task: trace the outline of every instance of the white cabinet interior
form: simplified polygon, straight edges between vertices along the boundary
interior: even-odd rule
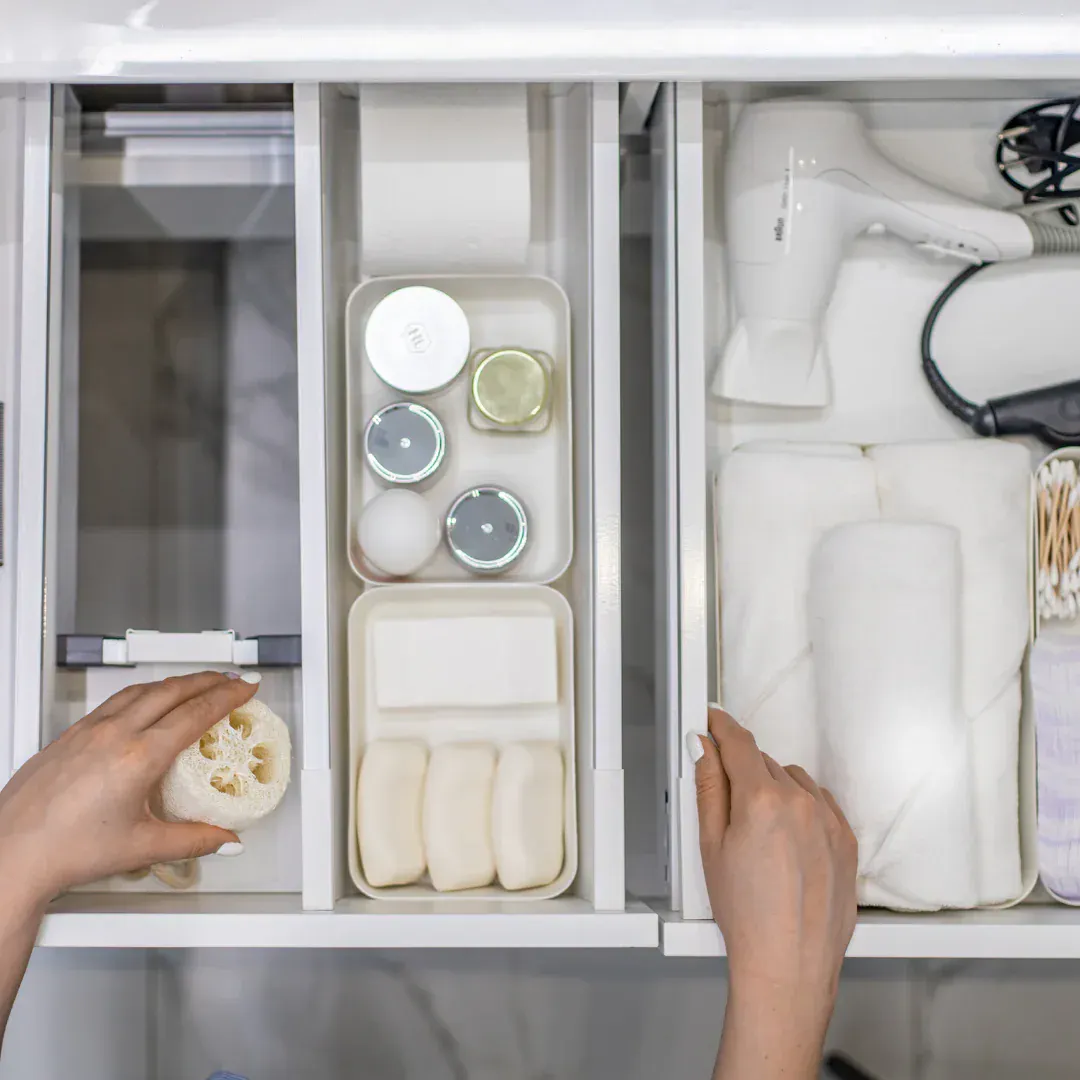
[[[172,894],[155,881],[109,882],[61,897],[46,922],[42,943],[62,945],[649,946],[658,939],[655,914],[625,900],[621,755],[618,146],[617,87],[537,86],[529,90],[535,216],[528,269],[557,279],[571,299],[574,339],[575,555],[559,586],[574,607],[580,870],[569,894],[547,903],[444,905],[363,900],[347,881],[349,768],[346,750],[346,612],[360,589],[347,561],[342,408],[344,299],[365,274],[358,257],[357,87],[306,84],[287,94],[270,85],[239,101],[230,88],[32,87],[13,106],[0,97],[0,135],[17,146],[18,182],[0,186],[20,243],[0,250],[21,275],[22,292],[0,289],[0,302],[18,303],[18,364],[0,364],[13,398],[18,573],[0,573],[0,600],[12,634],[12,767],[121,685],[212,664],[223,648],[264,671],[262,695],[292,725],[295,783],[279,812],[251,834],[243,859],[206,859],[196,887]],[[229,630],[260,645],[234,645],[219,636],[156,639],[157,661],[124,666],[96,660],[138,660],[150,646],[131,629],[185,634]],[[299,636],[302,664],[267,666],[262,644]]]

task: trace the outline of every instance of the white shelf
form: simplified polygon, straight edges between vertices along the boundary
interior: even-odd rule
[[[1004,911],[958,912],[928,916],[907,916],[885,912],[861,913],[847,956],[854,958],[1063,959],[1080,958],[1080,913],[1076,909],[1031,905]],[[665,956],[716,957],[727,955],[722,936],[712,921],[684,921],[675,913],[661,912],[661,941]]]
[[[298,897],[279,895],[245,897],[204,895],[157,897],[153,910],[121,897],[67,897],[57,902],[46,918],[39,943],[43,947],[148,948],[520,948],[655,948],[658,944],[658,916],[642,904],[631,904],[623,912],[598,912],[585,900],[551,901],[528,904],[479,904],[447,910],[446,906],[350,899],[341,901],[331,912],[302,911]]]
[[[1075,77],[1080,71],[1080,16],[1049,0],[1027,4],[1022,15],[1009,0],[898,1],[823,0],[811,9],[796,0],[778,0],[750,5],[733,0],[688,0],[660,6],[647,0],[585,4],[556,0],[542,7],[520,0],[495,6],[474,2],[448,7],[433,0],[391,6],[370,0],[313,0],[303,5],[235,0],[227,4],[117,4],[112,0],[48,0],[5,15],[5,45],[0,51],[0,80],[92,81],[115,78],[155,81],[357,80],[721,78],[757,79]]]

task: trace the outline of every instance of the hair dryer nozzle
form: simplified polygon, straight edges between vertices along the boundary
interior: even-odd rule
[[[740,319],[729,339],[713,387],[715,396],[734,401],[789,407],[822,407],[829,404],[830,398],[825,352],[816,324],[802,320],[789,320],[754,317]]]

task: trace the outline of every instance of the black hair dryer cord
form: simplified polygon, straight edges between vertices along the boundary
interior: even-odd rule
[[[936,397],[955,416],[981,436],[1033,435],[1052,448],[1080,444],[1080,381],[1067,382],[991,399],[984,404],[978,405],[959,394],[943,376],[931,352],[931,338],[938,318],[948,301],[960,287],[991,263],[969,265],[950,281],[935,300],[924,323],[921,336],[921,352],[923,371]]]

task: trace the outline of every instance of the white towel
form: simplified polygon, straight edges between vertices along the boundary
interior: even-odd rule
[[[977,898],[969,724],[961,706],[960,545],[957,530],[937,525],[872,522],[834,528],[821,542],[812,561],[809,603],[820,723],[823,737],[822,781],[831,788],[859,839],[860,902],[918,910],[973,906]]]
[[[821,444],[748,445],[727,456],[719,471],[717,489],[719,524],[719,584],[721,623],[721,701],[754,734],[760,747],[783,764],[797,763],[816,776],[819,764],[813,673],[807,612],[807,595],[811,555],[820,537],[835,525],[878,516],[874,470],[858,447]]]
[[[1032,462],[1025,447],[995,440],[965,440],[874,447],[869,454],[877,469],[882,515],[885,519],[935,522],[958,529],[963,563],[962,614],[963,705],[971,719],[979,865],[979,904],[995,904],[1017,899],[1022,891],[1019,838],[1018,758],[1021,703],[1020,673],[1029,631],[1028,562],[1029,500]]]

